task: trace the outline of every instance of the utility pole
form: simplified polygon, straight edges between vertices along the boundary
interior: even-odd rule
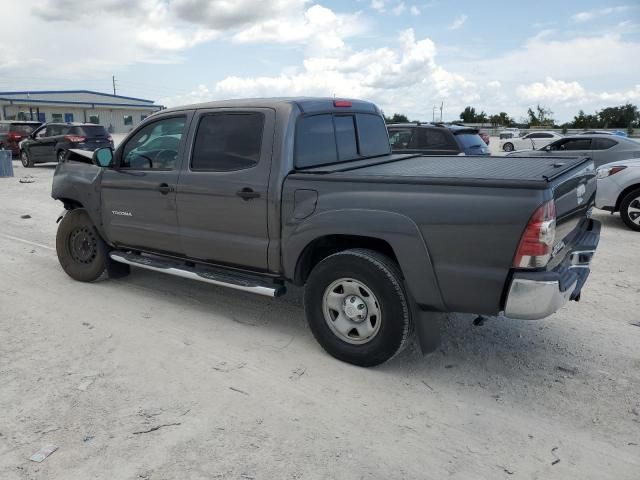
[[[113,91],[113,95],[116,95],[116,81],[115,76],[112,76]]]
[[[434,104],[432,111],[432,123],[435,123],[435,111],[437,107]]]
[[[444,121],[443,120],[443,106],[444,102],[442,100],[440,110],[440,122]]]

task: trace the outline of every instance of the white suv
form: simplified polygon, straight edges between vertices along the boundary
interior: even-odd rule
[[[563,138],[560,134],[550,131],[533,131],[521,137],[508,138],[500,140],[501,149],[506,152],[510,152],[518,150],[532,150],[539,149],[558,139]]]
[[[640,158],[638,158],[605,164],[598,168],[598,175],[596,197],[596,207],[613,212],[619,212],[622,219],[627,226],[633,230],[640,231]]]

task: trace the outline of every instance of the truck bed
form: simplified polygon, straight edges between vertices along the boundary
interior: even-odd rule
[[[298,171],[305,174],[330,174],[332,180],[342,179],[356,182],[359,176],[362,180],[391,182],[414,183],[478,184],[515,187],[519,186],[531,188],[548,188],[549,182],[566,172],[589,161],[588,157],[573,158],[559,157],[448,156],[402,155],[395,154],[384,157],[317,167]]]

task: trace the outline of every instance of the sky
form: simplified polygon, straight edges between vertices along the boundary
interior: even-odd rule
[[[289,96],[330,96],[366,99],[379,104],[386,114],[403,113],[416,120],[433,120],[434,106],[443,106],[444,120],[455,120],[467,104],[490,114],[505,111],[517,120],[525,116],[528,108],[540,104],[551,109],[557,122],[570,121],[580,108],[588,113],[628,102],[640,104],[640,1],[630,0],[616,2],[581,0],[523,2],[507,1],[381,0],[325,1],[289,0],[0,0],[3,33],[0,37],[0,91],[79,89],[112,92],[112,76],[116,77],[117,94],[151,99],[167,107],[226,98]]]

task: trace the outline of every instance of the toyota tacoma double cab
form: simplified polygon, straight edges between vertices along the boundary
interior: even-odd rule
[[[589,217],[597,189],[593,163],[589,158],[424,156],[392,153],[382,114],[374,104],[362,101],[320,98],[282,98],[221,101],[162,110],[143,121],[116,149],[96,149],[86,161],[74,161],[71,155],[56,167],[51,196],[65,204],[56,237],[57,256],[64,271],[76,280],[90,282],[104,276],[121,277],[133,266],[272,297],[280,296],[290,284],[304,286],[304,306],[310,329],[323,348],[337,359],[363,366],[379,365],[399,353],[415,331],[425,352],[437,346],[440,312],[462,312],[525,319],[545,318],[570,300],[579,300],[599,238],[600,224]]]

